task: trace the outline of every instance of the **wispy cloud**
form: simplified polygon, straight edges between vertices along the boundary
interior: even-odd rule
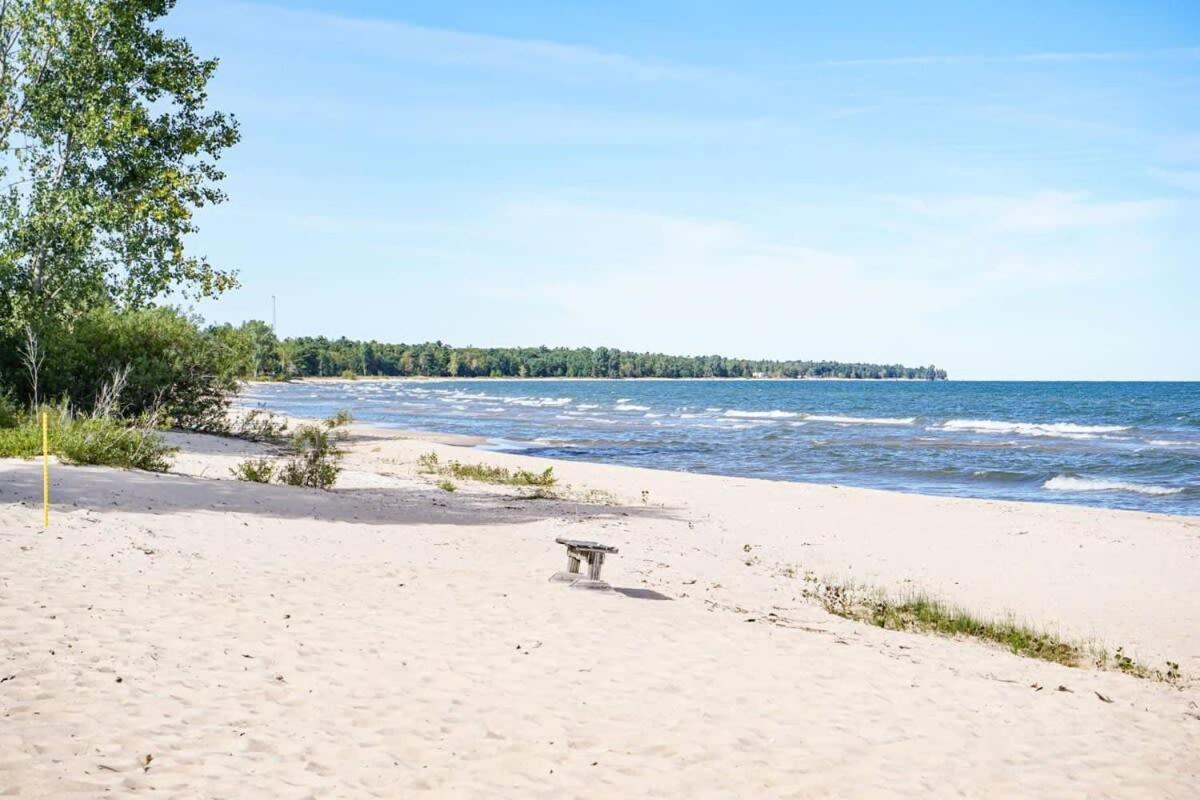
[[[1051,232],[1076,228],[1089,228],[1137,225],[1155,219],[1167,211],[1171,205],[1167,200],[1153,199],[1118,201],[1096,201],[1080,193],[1044,191],[1025,195],[961,195],[933,197],[889,197],[884,200],[895,207],[942,226],[956,226],[995,232]]]
[[[967,65],[974,64],[1064,63],[1113,62],[1167,59],[1179,59],[1190,60],[1200,58],[1200,47],[1190,48],[1176,48],[1135,51],[1061,51],[1008,54],[945,54],[835,59],[817,62],[819,66],[836,67],[906,66]]]
[[[355,52],[374,51],[397,61],[449,67],[466,66],[494,69],[549,70],[546,77],[555,77],[555,70],[571,73],[584,70],[635,80],[685,80],[717,77],[720,73],[711,69],[638,57],[582,45],[535,38],[513,37],[426,26],[399,21],[287,8],[271,4],[232,2],[228,7],[243,21],[249,16],[258,17],[267,30],[291,29],[290,34],[319,33],[321,44],[328,47],[331,35],[353,43]]]

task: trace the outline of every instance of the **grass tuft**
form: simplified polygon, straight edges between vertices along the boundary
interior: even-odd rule
[[[522,469],[512,470],[502,467],[483,464],[467,464],[454,460],[442,464],[436,452],[429,452],[418,457],[418,471],[423,474],[447,476],[459,479],[502,485],[542,487],[552,487],[557,481],[550,466],[540,473]]]
[[[158,420],[152,415],[144,415],[134,419],[78,414],[65,406],[43,409],[49,412],[49,451],[66,463],[110,466],[161,472],[168,470],[175,449],[167,445],[157,431]],[[0,457],[32,458],[42,454],[41,414],[16,411],[6,415],[0,428]]]

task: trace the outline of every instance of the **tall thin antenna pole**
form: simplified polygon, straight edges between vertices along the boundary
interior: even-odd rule
[[[272,333],[276,333],[276,296],[272,294],[272,325],[271,327]]]

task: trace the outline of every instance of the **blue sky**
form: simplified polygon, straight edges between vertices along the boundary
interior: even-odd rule
[[[201,213],[194,249],[241,273],[242,289],[197,309],[211,320],[269,318],[272,294],[279,299],[279,333],[483,345],[605,345],[637,350],[938,364],[959,378],[1200,379],[1200,7],[1199,3],[800,3],[430,2],[181,0],[165,26],[222,61],[210,98],[240,119],[243,141],[223,160],[231,202]]]

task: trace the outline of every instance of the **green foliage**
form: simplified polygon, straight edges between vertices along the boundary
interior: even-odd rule
[[[341,372],[340,377],[346,380],[356,380],[357,376],[353,371],[354,370],[346,369]]]
[[[324,421],[327,428],[334,429],[344,427],[350,425],[354,420],[353,416],[349,410],[345,409],[340,409]]]
[[[148,415],[134,420],[76,414],[63,407],[49,410],[49,451],[67,463],[113,466],[162,472],[168,470],[174,449],[166,445],[155,429],[157,421]],[[16,425],[0,428],[0,457],[32,458],[42,453],[41,415],[22,413],[17,416]]]
[[[438,488],[446,492],[455,492],[457,489],[456,485],[452,482],[448,480],[442,480],[437,484]]]
[[[16,402],[7,391],[0,391],[0,429],[11,428],[17,426],[20,416],[20,408]]]
[[[265,484],[270,482],[274,472],[274,465],[270,459],[263,458],[249,459],[240,463],[235,467],[231,469],[231,474],[239,480]]]
[[[1123,647],[1118,647],[1110,657],[1107,651],[1102,651],[1097,654],[1095,663],[1098,668],[1112,668],[1135,677],[1160,681],[1174,685],[1183,681],[1179,663],[1167,660],[1165,663],[1166,669],[1162,670],[1154,668],[1139,662],[1126,654]]]
[[[41,370],[40,383],[42,397],[67,397],[79,410],[90,411],[103,386],[112,380],[114,372],[127,370],[118,414],[137,415],[160,407],[169,419],[167,423],[192,429],[225,432],[230,393],[237,387],[238,353],[225,336],[202,328],[198,320],[173,309],[156,307],[120,312],[107,305],[86,311],[73,320],[46,326],[42,332],[42,345],[47,355]],[[0,337],[0,382],[29,390],[26,372],[19,360],[15,339]]]
[[[195,231],[194,209],[223,201],[216,158],[239,138],[232,118],[206,109],[206,87],[217,61],[200,59],[183,39],[167,37],[157,22],[173,4],[170,0],[8,0],[0,6],[0,29],[3,33],[3,66],[0,70],[0,220],[0,324],[9,331],[32,322],[39,332],[48,320],[67,320],[89,308],[114,301],[135,308],[172,289],[210,297],[234,285],[233,276],[185,253],[184,240]]]
[[[1039,631],[1010,619],[985,619],[968,611],[918,593],[899,599],[892,598],[880,591],[869,591],[853,584],[822,581],[806,572],[804,596],[814,598],[830,613],[891,630],[923,632],[955,637],[965,637],[1001,645],[1016,654],[1071,666],[1079,666],[1085,655],[1085,649],[1080,645],[1062,640],[1051,634]],[[785,574],[795,575],[795,568],[790,566]]]
[[[255,442],[262,442],[274,444],[285,444],[289,439],[287,432],[288,421],[271,412],[260,409],[252,409],[244,414],[231,416],[225,434],[233,437]]]
[[[422,474],[437,474],[441,472],[441,466],[439,458],[436,452],[432,451],[421,455],[417,458],[418,472]]]
[[[332,488],[341,470],[340,463],[343,453],[337,445],[337,435],[329,421],[322,425],[304,425],[299,427],[293,435],[292,446],[297,455],[285,463],[278,473],[281,482],[287,485],[326,489]]]
[[[480,464],[467,464],[454,460],[442,464],[436,453],[431,451],[418,457],[418,472],[423,474],[446,475],[461,479],[495,484],[521,486],[548,487],[556,483],[552,466],[539,473],[521,469],[513,471],[503,467]]]
[[[279,362],[289,375],[304,377],[333,377],[349,372],[361,375],[450,377],[703,378],[719,377],[874,378],[945,379],[946,371],[932,366],[925,367],[796,360],[785,361],[736,359],[719,356],[674,356],[655,353],[636,353],[607,348],[455,348],[440,342],[409,345],[313,337],[288,338],[279,343]]]

